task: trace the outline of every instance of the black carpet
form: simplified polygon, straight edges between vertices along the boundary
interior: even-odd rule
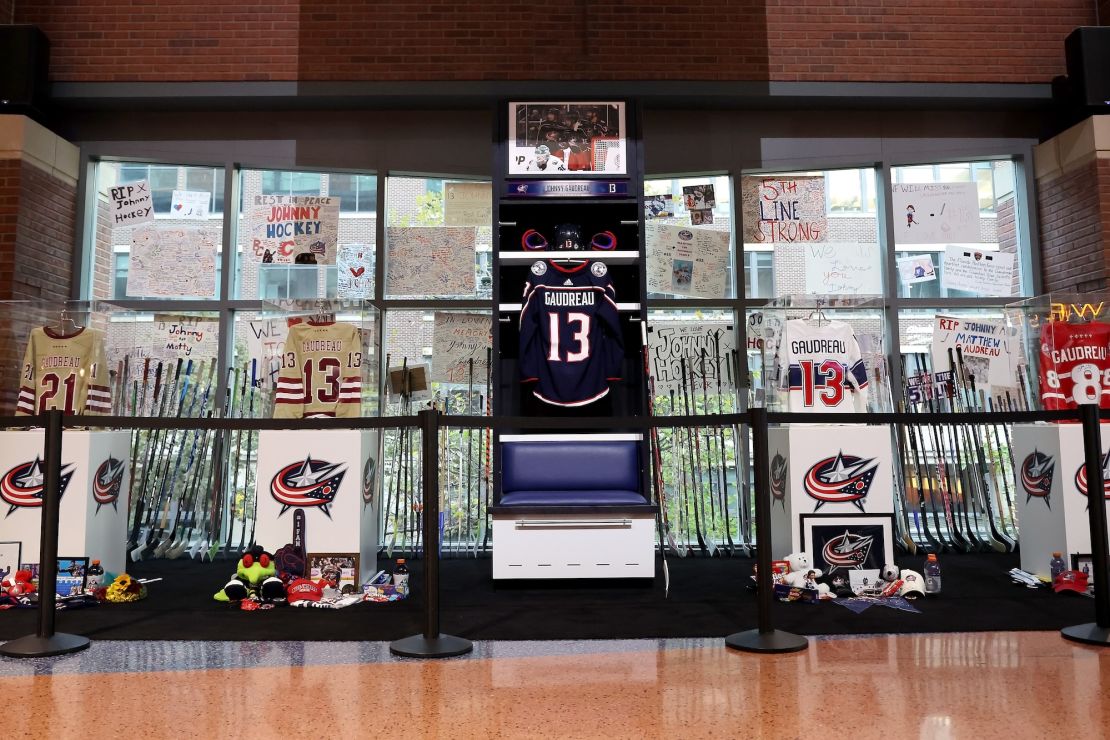
[[[630,582],[492,582],[490,560],[444,560],[441,565],[443,632],[483,640],[717,637],[756,627],[756,598],[746,587],[753,562],[748,559],[681,559],[668,558],[671,578],[670,599],[664,599],[661,567],[653,584]],[[99,639],[250,640],[392,640],[422,631],[421,562],[413,563],[414,596],[404,602],[360,604],[337,611],[283,607],[267,611],[242,612],[211,599],[235,568],[231,562],[152,561],[135,564],[132,576],[165,578],[151,587],[148,599],[132,604],[108,605],[58,614],[57,629]],[[775,627],[806,635],[1018,630],[1050,630],[1094,620],[1094,601],[1071,593],[1055,594],[1049,589],[1030,589],[1012,584],[1006,572],[1019,564],[1016,554],[942,555],[943,595],[916,602],[921,615],[875,606],[858,615],[837,604],[774,604]],[[34,632],[37,614],[32,610],[0,610],[0,640]],[[900,563],[905,567],[922,568],[921,557]]]

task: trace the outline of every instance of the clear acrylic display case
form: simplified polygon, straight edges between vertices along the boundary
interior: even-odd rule
[[[804,295],[780,297],[748,313],[749,371],[754,382],[752,404],[765,407],[771,411],[811,413],[882,412],[893,409],[885,346],[885,301],[877,296],[831,296]]]

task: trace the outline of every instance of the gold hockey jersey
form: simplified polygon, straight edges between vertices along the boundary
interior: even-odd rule
[[[68,335],[60,334],[47,327],[38,327],[31,331],[24,357],[16,415],[33,415],[46,410],[61,410],[66,414],[108,415],[112,410],[108,368],[105,355],[105,334],[100,330],[82,328]]]
[[[273,414],[275,418],[342,417],[358,417],[361,413],[362,340],[359,328],[347,323],[306,321],[290,327],[282,356],[281,370],[277,379]]]

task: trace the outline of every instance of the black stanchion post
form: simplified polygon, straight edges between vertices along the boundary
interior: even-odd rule
[[[432,658],[452,657],[470,652],[474,645],[467,639],[440,633],[439,592],[439,563],[440,559],[439,522],[440,517],[439,500],[439,411],[434,409],[426,409],[419,412],[422,432],[423,454],[423,517],[425,628],[423,634],[403,638],[390,643],[390,652],[405,657]]]
[[[725,640],[727,646],[741,651],[761,653],[784,653],[801,651],[808,647],[808,641],[805,637],[773,628],[771,612],[773,602],[771,568],[771,535],[770,512],[771,498],[769,480],[769,449],[767,412],[765,408],[752,408],[751,413],[751,426],[753,453],[751,468],[754,478],[757,539],[757,570],[758,628],[728,635]]]
[[[0,655],[11,657],[48,657],[76,652],[89,647],[89,639],[82,636],[55,632],[56,589],[62,455],[62,411],[54,410],[45,412],[45,428],[43,498],[40,535],[38,629],[36,635],[28,635],[0,646]]]
[[[1080,406],[1083,429],[1088,508],[1096,616],[1096,622],[1062,628],[1061,633],[1064,638],[1081,643],[1104,646],[1110,645],[1110,572],[1107,567],[1110,557],[1107,533],[1101,436],[1099,418],[1099,406],[1093,403]]]

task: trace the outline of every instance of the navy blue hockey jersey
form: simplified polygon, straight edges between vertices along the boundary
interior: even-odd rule
[[[532,265],[530,277],[525,286],[520,321],[520,369],[523,382],[535,382],[534,395],[546,403],[567,407],[584,406],[603,397],[609,392],[608,380],[619,380],[623,353],[615,291],[605,263],[585,260],[581,265],[564,266],[554,262],[538,261]]]

